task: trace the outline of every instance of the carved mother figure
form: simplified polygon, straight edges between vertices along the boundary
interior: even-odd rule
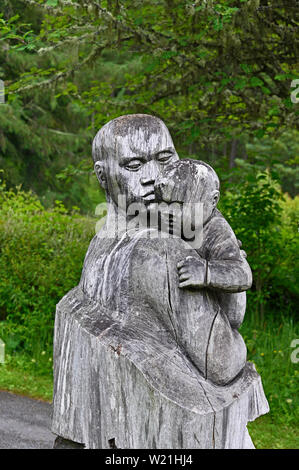
[[[53,431],[65,438],[93,447],[109,447],[112,441],[119,447],[175,448],[180,447],[253,447],[246,428],[247,422],[268,411],[259,376],[252,365],[246,362],[246,347],[238,330],[245,313],[245,291],[252,285],[251,271],[232,229],[216,207],[219,197],[219,181],[213,169],[205,163],[179,159],[168,130],[163,122],[156,117],[139,114],[119,117],[105,125],[97,134],[93,143],[93,156],[96,175],[105,192],[109,208],[105,225],[93,239],[86,255],[80,284],[62,299],[57,308],[55,332],[55,371]],[[132,216],[130,206],[137,203],[143,206],[148,214],[162,200],[166,209],[160,216],[164,218],[168,203],[175,202],[182,206],[187,202],[202,204],[202,245],[195,248],[182,236],[163,237],[159,226],[140,225],[137,230],[128,230]]]
[[[230,323],[221,303],[222,297],[217,295],[217,290],[235,292],[248,289],[251,285],[251,273],[246,259],[241,256],[237,240],[224,218],[214,211],[219,194],[217,181],[210,182],[210,171],[197,173],[195,163],[182,161],[181,176],[176,169],[174,201],[178,201],[178,193],[187,194],[180,186],[188,187],[192,202],[203,202],[205,215],[203,222],[205,227],[204,246],[210,245],[209,253],[204,253],[204,259],[179,238],[173,239],[147,238],[143,232],[130,237],[125,233],[113,239],[107,239],[99,234],[94,239],[87,253],[81,282],[83,291],[89,297],[97,300],[110,310],[124,325],[135,326],[136,312],[140,310],[138,321],[150,321],[152,330],[154,324],[171,332],[177,343],[205,377],[218,384],[225,384],[231,381],[246,364],[246,348],[240,335]],[[118,118],[110,122],[100,130],[94,140],[93,155],[97,175],[115,212],[122,211],[125,218],[129,205],[135,202],[152,203],[156,201],[155,188],[160,176],[173,173],[178,156],[167,128],[158,118],[145,115],[132,115]],[[179,289],[178,263],[187,258],[186,263],[181,265],[181,270],[187,269],[186,264],[193,262],[193,270],[197,262],[202,265],[197,269],[206,272],[207,256],[209,277],[207,284],[197,285],[202,288],[191,292],[186,281],[184,290]],[[119,195],[124,196],[126,207],[117,207]],[[190,202],[190,198],[181,197],[179,202]],[[139,308],[146,303],[150,310]],[[199,194],[192,190],[193,185],[197,187]],[[108,213],[107,223],[112,219]]]

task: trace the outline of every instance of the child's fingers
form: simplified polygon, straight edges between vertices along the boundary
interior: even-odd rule
[[[189,286],[190,286],[193,284],[189,281],[191,280],[187,280],[179,283],[179,287],[181,288]]]
[[[177,268],[179,269],[187,265],[188,263],[187,264],[186,260],[183,260],[177,263]]]
[[[182,268],[178,268],[179,275],[180,274],[182,274],[188,271],[188,267],[184,266],[180,267]]]
[[[182,272],[179,276],[179,280],[182,281],[184,281],[190,278],[190,274],[187,272],[183,273]]]
[[[191,262],[191,266],[194,261],[196,262],[198,260],[194,257],[192,256],[188,256],[183,260],[181,260],[181,261],[177,263],[177,268],[180,268],[184,266],[188,267],[190,264]]]

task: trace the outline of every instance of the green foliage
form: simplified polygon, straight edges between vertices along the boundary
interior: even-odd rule
[[[248,360],[254,362],[258,372],[261,376],[265,394],[269,403],[270,411],[270,415],[273,421],[278,424],[297,424],[299,421],[299,408],[298,385],[299,374],[298,365],[291,361],[291,355],[294,350],[291,346],[292,341],[299,336],[298,321],[297,323],[289,316],[277,312],[272,316],[268,316],[263,327],[259,327],[249,309],[248,310],[245,319],[240,331],[246,343],[248,355]]]
[[[91,140],[98,128],[109,120],[121,114],[137,112],[159,115],[164,119],[173,134],[176,146],[181,156],[195,156],[211,163],[225,176],[235,164],[236,159],[246,159],[245,164],[261,158],[267,166],[274,164],[281,177],[284,191],[296,195],[298,172],[293,161],[298,149],[298,134],[295,130],[298,122],[298,111],[290,99],[292,78],[296,78],[295,56],[298,40],[293,18],[283,5],[260,10],[256,1],[237,2],[233,0],[199,2],[177,0],[117,2],[21,1],[0,0],[1,19],[0,24],[0,77],[6,81],[6,104],[0,107],[0,164],[10,187],[21,184],[24,189],[35,191],[47,206],[51,206],[55,199],[61,199],[68,208],[75,204],[86,213],[104,197],[95,194],[96,181],[92,173]],[[240,143],[237,155],[230,155],[230,148],[236,138]],[[272,151],[280,161],[273,164]],[[284,138],[277,138],[284,131]]]
[[[67,86],[78,72],[102,63],[106,51],[125,56],[127,65],[141,60],[142,67],[129,68],[125,74],[123,65],[114,60],[114,66],[118,65],[118,79],[114,82],[114,74],[101,74],[92,87],[83,85],[80,97],[80,106],[95,113],[96,128],[117,115],[132,112],[145,112],[162,116],[175,133],[185,129],[185,123],[190,124],[184,138],[196,142],[209,141],[210,135],[223,139],[242,132],[248,132],[259,137],[265,134],[272,134],[277,128],[287,125],[295,128],[298,114],[290,98],[290,82],[297,77],[295,59],[298,41],[295,20],[290,16],[289,9],[281,5],[271,8],[271,12],[258,8],[259,2],[252,0],[240,3],[233,0],[205,1],[178,0],[148,1],[134,0],[130,2],[60,2],[32,1],[27,7],[33,14],[42,16],[41,24],[28,44],[25,35],[31,34],[29,27],[23,28],[23,37],[18,33],[11,38],[4,34],[4,39],[16,50],[21,47],[28,53],[35,49],[40,55],[55,58],[52,64],[44,63],[39,70],[27,68],[9,87],[9,92],[26,93],[36,88],[48,89],[53,85],[65,84],[64,91],[67,95],[77,94],[77,88]],[[9,28],[22,31],[22,17]],[[66,46],[69,52],[68,56],[61,54]],[[9,18],[2,27],[5,34]]]
[[[257,171],[268,169],[273,177],[280,180],[283,191],[294,197],[298,194],[299,184],[299,132],[294,130],[287,130],[280,135],[279,138],[273,138],[265,137],[261,139],[253,139],[246,144],[247,157],[244,161],[238,156],[236,163],[241,167],[243,171],[247,173],[252,170],[252,165],[256,166]]]
[[[44,350],[47,355],[51,354],[55,308],[56,303],[79,281],[84,257],[90,240],[93,234],[93,221],[86,218],[82,219],[75,210],[70,215],[63,205],[57,200],[54,209],[46,210],[37,198],[30,192],[6,190],[1,185],[0,198],[0,317],[0,336],[5,341],[8,351],[24,351],[36,360]]]
[[[35,37],[41,28],[42,16],[39,10],[29,6],[25,7],[22,1],[13,2],[0,0],[0,9],[2,16],[0,23],[0,78],[5,81],[6,102],[0,106],[0,168],[4,169],[6,182],[10,188],[20,184],[24,190],[31,190],[38,194],[46,206],[51,207],[56,199],[62,200],[69,209],[75,204],[86,213],[92,212],[96,203],[100,202],[102,195],[95,195],[96,179],[92,171],[91,149],[90,145],[92,134],[87,128],[90,120],[88,112],[83,106],[79,106],[73,96],[81,93],[76,83],[71,80],[65,82],[65,86],[61,88],[54,82],[45,89],[30,89],[32,77],[40,75],[47,80],[57,60],[63,62],[72,55],[67,51],[61,51],[56,57],[29,53],[25,45],[28,41],[27,28],[28,21]],[[21,75],[28,83],[29,89],[21,95],[16,93],[13,82]],[[57,176],[76,166],[76,178],[66,180]],[[84,79],[79,77],[78,81],[83,83]],[[11,86],[11,93],[7,92]],[[7,29],[11,30],[8,36]]]
[[[275,311],[293,315],[296,311],[296,304],[299,292],[296,281],[298,273],[298,238],[297,234],[299,210],[299,198],[291,199],[287,196],[283,197],[279,185],[270,177],[269,172],[258,172],[254,166],[252,170],[240,179],[239,184],[235,183],[233,192],[227,191],[220,204],[223,214],[227,217],[237,236],[242,242],[248,258],[249,263],[253,271],[253,287],[248,293],[248,310],[253,313],[258,324],[263,324],[268,315],[275,315]]]
[[[298,386],[298,364],[291,363],[292,341],[299,337],[298,322],[298,254],[299,250],[298,239],[299,197],[292,198],[287,194],[283,194],[277,180],[277,168],[272,164],[267,171],[267,158],[259,158],[259,148],[252,146],[251,150],[257,153],[248,157],[253,160],[237,161],[237,166],[226,175],[234,182],[225,181],[226,190],[220,201],[220,209],[231,225],[242,244],[253,272],[253,286],[247,293],[247,309],[244,323],[240,331],[248,348],[248,359],[254,362],[262,378],[264,389],[270,406],[272,422],[281,425],[297,424],[299,419]],[[256,435],[256,446],[263,446],[263,437]],[[265,148],[270,142],[263,142]],[[259,147],[263,144],[254,142]],[[272,157],[269,150],[268,158]],[[291,139],[289,145],[293,145]]]
[[[248,423],[247,427],[256,449],[299,449],[299,436],[297,423],[291,426],[289,426],[284,423],[277,424],[268,414],[259,418],[255,422]]]
[[[6,390],[39,399],[45,400],[51,402],[53,395],[53,385],[52,362],[52,358],[46,351],[42,351],[39,357],[33,358],[29,354],[12,352],[14,354],[6,354],[4,364],[0,364],[0,390]]]

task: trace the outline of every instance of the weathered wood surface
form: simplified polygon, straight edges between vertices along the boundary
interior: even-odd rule
[[[252,277],[250,268],[228,223],[216,209],[219,193],[219,185],[216,173],[206,163],[180,162],[167,128],[159,119],[144,115],[121,116],[104,126],[95,137],[93,148],[96,175],[105,190],[109,206],[106,224],[92,241],[87,252],[79,286],[68,293],[57,306],[54,348],[54,389],[53,432],[62,438],[83,444],[88,448],[109,448],[112,444],[123,448],[253,448],[246,424],[269,410],[260,379],[252,364],[246,362],[246,346],[238,330],[244,316],[246,303],[245,290],[251,287]],[[160,190],[163,199],[169,181],[176,190],[176,200],[181,194],[184,203],[189,188],[191,201],[203,203],[203,242],[200,248],[186,243],[182,237],[163,238],[158,228],[139,226],[136,232],[127,226],[113,235],[116,214],[118,228],[129,221],[128,204],[142,202],[147,208],[156,201],[155,183],[163,173],[167,178]],[[125,202],[119,202],[119,195],[125,196]]]
[[[260,378],[252,364],[248,362],[239,377],[227,386],[217,386],[206,380],[183,354],[173,339],[163,330],[158,337],[137,329],[123,328],[110,318],[109,312],[100,311],[97,302],[88,301],[78,286],[62,299],[57,308],[55,331],[55,370],[54,407],[52,431],[66,439],[85,444],[86,448],[109,448],[112,438],[118,448],[254,448],[245,424],[268,412],[268,404],[264,394]]]
[[[114,320],[129,326],[133,330],[138,327],[159,337],[161,331],[167,331],[168,335],[172,336],[202,374],[219,385],[228,383],[242,370],[246,361],[246,347],[240,333],[231,327],[227,315],[222,311],[216,290],[206,289],[179,289],[178,284],[177,263],[189,255],[198,255],[183,240],[176,238],[164,239],[154,238],[155,231],[140,230],[129,237],[125,234],[118,240],[110,240],[94,237],[86,256],[81,282],[82,289],[88,298],[96,300],[107,308]],[[150,240],[146,235],[154,236]]]

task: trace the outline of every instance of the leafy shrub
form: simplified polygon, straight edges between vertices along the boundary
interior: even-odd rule
[[[256,324],[263,324],[268,316],[274,316],[279,314],[295,316],[299,291],[296,281],[298,270],[298,221],[299,197],[292,199],[287,195],[283,195],[279,185],[270,176],[267,172],[248,173],[245,181],[234,186],[233,192],[226,192],[221,201],[221,210],[230,223],[237,236],[242,242],[242,248],[246,251],[248,260],[253,272],[253,287],[248,293],[248,306],[247,311],[255,317]]]
[[[35,195],[30,192],[24,192],[20,188],[15,191],[8,190],[2,185],[0,191],[0,336],[6,344],[7,353],[20,351],[28,353],[33,359],[41,356],[42,353],[48,357],[51,353],[55,312],[55,305],[68,291],[78,283],[86,250],[93,235],[94,223],[92,219],[82,218],[75,209],[70,215],[60,202],[56,201],[56,206],[50,210],[45,209]]]
[[[247,309],[244,322],[240,331],[246,343],[249,360],[254,362],[261,377],[270,408],[270,415],[273,421],[282,424],[298,422],[299,415],[298,392],[298,365],[291,361],[292,341],[299,337],[298,322],[296,316],[299,292],[297,283],[298,275],[298,231],[299,197],[292,199],[287,195],[283,195],[277,182],[272,179],[267,171],[258,171],[254,168],[240,179],[240,184],[234,184],[232,192],[226,192],[221,199],[221,210],[230,223],[237,236],[242,242],[242,247],[246,252],[248,261],[253,271],[253,286],[247,293]]]

